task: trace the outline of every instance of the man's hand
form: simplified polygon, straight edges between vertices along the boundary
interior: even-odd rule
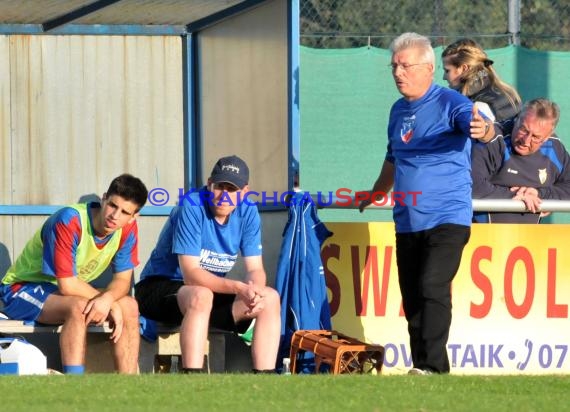
[[[371,190],[373,191],[361,191],[356,193],[354,201],[358,204],[358,208],[362,214],[363,210],[371,204],[379,205],[381,201],[382,203],[383,198],[387,196],[386,192],[377,191]],[[384,199],[384,203],[388,200]]]
[[[122,312],[120,307],[117,303],[113,303],[109,312],[109,316],[108,316],[110,324],[112,328],[112,332],[110,338],[114,342],[112,343],[116,343],[120,338],[122,334],[123,328],[124,322],[123,324],[123,319]]]
[[[251,317],[260,312],[264,308],[263,295],[263,288],[256,285],[251,281],[246,284],[244,283],[245,288],[242,288],[238,294],[240,299],[245,303],[248,308],[244,315]]]
[[[373,201],[369,198],[368,198],[361,201],[358,206],[358,207],[361,214],[367,206],[368,207],[372,202]]]
[[[84,315],[86,315],[86,324],[95,323],[93,324],[102,325],[109,315],[109,313],[114,302],[112,297],[108,294],[102,293],[89,300],[83,312]]]
[[[491,139],[492,135],[488,136],[490,128],[494,126],[485,120],[479,113],[476,102],[475,104],[474,102],[472,110],[472,118],[470,124],[470,129],[471,137],[485,142]]]
[[[248,305],[248,309],[245,314],[250,317],[254,317],[264,309],[265,305],[265,300],[263,295],[257,295],[255,299]]]
[[[537,213],[540,212],[540,208],[542,201],[539,197],[537,189],[530,187],[511,187],[511,192],[515,192],[513,199],[523,201],[525,205],[527,210],[533,213]],[[548,215],[550,213],[546,213],[544,216]]]

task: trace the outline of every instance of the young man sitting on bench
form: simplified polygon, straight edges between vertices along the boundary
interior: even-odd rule
[[[80,374],[84,373],[87,328],[89,324],[102,324],[106,321],[110,321],[115,367],[118,372],[134,374],[138,372],[138,356],[140,343],[138,309],[136,301],[129,296],[134,267],[138,265],[138,232],[136,219],[147,198],[147,189],[140,179],[124,173],[112,181],[101,203],[77,204],[62,208],[49,218],[26,245],[22,253],[4,276],[0,285],[0,296],[5,306],[1,311],[11,319],[33,321],[49,325],[63,325],[60,337],[60,349],[64,373]],[[112,280],[102,292],[89,284],[100,275],[111,265],[114,275]]]

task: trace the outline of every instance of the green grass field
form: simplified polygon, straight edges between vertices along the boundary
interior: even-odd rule
[[[570,411],[570,376],[437,376],[303,375],[283,376],[277,375],[223,374],[203,375],[147,374],[136,376],[123,376],[112,374],[92,374],[81,376],[52,375],[48,376],[0,376],[0,411],[62,411],[221,411],[225,412],[254,411],[313,411],[317,412],[340,411],[506,411]]]

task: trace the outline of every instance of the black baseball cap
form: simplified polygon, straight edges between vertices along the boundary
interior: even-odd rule
[[[214,166],[210,177],[211,183],[220,183],[224,182],[229,183],[241,189],[242,189],[248,184],[249,178],[249,169],[246,163],[242,159],[235,155],[230,155],[232,156],[223,157],[218,160]]]

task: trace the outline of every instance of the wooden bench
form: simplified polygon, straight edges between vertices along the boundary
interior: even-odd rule
[[[157,338],[156,342],[149,342],[141,337],[141,355],[138,361],[144,372],[150,371],[148,367],[144,362],[148,362],[148,356],[151,356],[152,364],[152,372],[157,373],[167,373],[176,372],[181,366],[181,352],[179,327],[157,324]],[[205,346],[204,372],[211,373],[209,352],[210,346],[210,340],[207,338]],[[146,353],[149,349],[151,353]],[[209,336],[213,333],[211,330]]]
[[[206,343],[204,367],[206,372],[242,371],[251,370],[251,360],[249,349],[240,338],[229,332],[215,329],[211,329]],[[158,339],[154,342],[150,342],[142,338],[139,356],[139,369],[141,373],[166,373],[174,371],[173,365],[180,364],[180,357],[179,328],[167,325],[159,324],[157,329]],[[59,335],[62,325],[48,325],[26,324],[22,321],[0,319],[0,335],[19,336],[40,349],[46,356],[48,360],[48,369],[61,370],[61,365],[59,343]],[[111,347],[108,343],[109,338],[108,334],[112,331],[107,322],[101,326],[89,325],[87,337],[86,372],[113,372],[114,368]]]
[[[0,320],[0,335],[4,334],[10,336],[20,336],[38,347],[48,358],[49,366],[54,369],[60,369],[59,343],[52,339],[61,332],[62,325],[27,324],[23,321],[17,320]],[[179,340],[179,328],[159,324],[157,329],[158,337],[157,342],[148,342],[141,338],[141,354],[148,361],[148,356],[152,357],[152,362],[145,365],[140,369],[144,372],[166,373],[171,371],[172,357],[176,357],[181,355]],[[87,339],[88,343],[86,357],[86,370],[92,372],[108,372],[113,371],[112,356],[110,349],[103,349],[101,344],[108,340],[108,334],[113,332],[107,321],[102,325],[89,325],[87,332]],[[207,341],[205,355],[205,370],[209,372],[209,343]],[[111,358],[105,359],[107,354]],[[101,356],[103,350],[105,355]],[[56,345],[57,349],[52,346]]]
[[[49,325],[25,324],[24,321],[0,319],[0,335],[13,336],[20,337],[39,348],[47,358],[49,369],[62,371],[59,343],[59,335],[62,325]],[[108,340],[108,334],[111,333],[111,327],[106,323],[100,326],[92,325],[88,327],[88,345],[86,357],[86,370],[89,372],[110,372],[114,370],[112,354]]]
[[[62,325],[47,325],[27,324],[23,321],[17,320],[8,320],[0,319],[0,334],[19,335],[26,335],[34,333],[60,333],[61,331]],[[88,333],[109,333],[112,331],[107,322],[103,325],[90,325],[88,328]]]
[[[204,372],[248,372],[252,370],[251,348],[243,339],[234,333],[226,330],[210,327],[205,349]],[[141,339],[141,354],[139,363],[142,371],[147,371],[151,368],[154,373],[166,373],[176,369],[175,365],[181,365],[180,335],[178,326],[171,326],[159,323],[157,333],[158,337],[156,342],[149,345],[155,345],[150,354],[147,348],[149,344],[145,339]],[[152,362],[152,368],[148,367]]]
[[[291,364],[291,372],[296,374],[296,364],[298,355],[302,352],[310,352],[314,353],[315,359],[315,370],[318,374],[323,363],[329,365],[332,374],[340,374],[373,373],[380,374],[383,365],[384,353],[384,347],[380,345],[367,344],[358,340],[335,331],[321,330],[299,330],[294,333],[292,337],[290,354]]]

